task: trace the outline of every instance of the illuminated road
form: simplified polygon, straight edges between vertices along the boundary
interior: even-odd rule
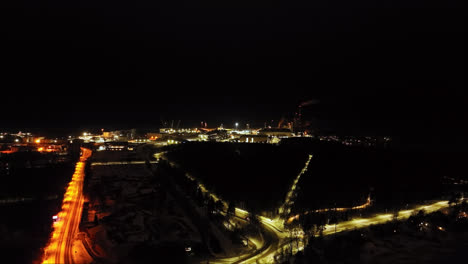
[[[247,264],[256,263],[274,263],[274,255],[277,253],[278,249],[289,244],[288,236],[288,232],[282,230],[283,227],[281,219],[271,219],[260,216],[259,218],[265,230],[272,238],[259,249],[254,252],[231,258],[218,259],[209,262],[218,264],[231,263]],[[336,225],[326,225],[323,234],[325,236],[345,231],[353,230],[367,227],[371,225],[383,224],[393,220],[393,214],[380,214],[367,218],[358,218],[343,222]],[[445,201],[436,201],[430,204],[426,205],[417,206],[412,209],[398,211],[397,220],[405,220],[422,209],[426,213],[431,213],[449,207],[448,201],[444,200]],[[236,216],[244,218],[248,216],[248,212],[247,211],[236,208]],[[303,250],[302,245],[298,250]],[[294,249],[295,254],[298,249]]]
[[[91,163],[91,166],[105,166],[122,165],[137,165],[146,164],[146,161],[118,161],[116,162],[95,162]],[[156,164],[159,162],[155,161],[150,161],[151,164]]]
[[[255,239],[250,237],[250,240],[255,244],[257,249],[251,252],[240,255],[235,257],[225,258],[218,258],[214,260],[210,260],[210,263],[217,264],[224,264],[257,263],[257,260],[261,260],[263,264],[273,262],[273,257],[279,247],[281,242],[287,237],[287,232],[283,232],[283,220],[279,219],[272,219],[262,216],[258,216],[263,228],[264,234],[265,235],[263,244]],[[235,208],[235,216],[241,219],[245,219],[249,216],[249,212],[239,208]]]
[[[367,199],[366,202],[360,205],[352,207],[346,208],[326,208],[309,211],[306,211],[306,212],[302,214],[298,214],[287,219],[287,223],[290,223],[295,220],[300,219],[298,218],[302,215],[306,215],[310,213],[321,213],[331,211],[345,211],[352,210],[363,209],[368,207],[371,206],[372,202],[369,194]]]
[[[74,263],[73,259],[72,246],[77,234],[82,212],[84,198],[82,192],[84,177],[84,168],[86,159],[90,157],[92,152],[88,149],[82,148],[82,155],[76,165],[75,171],[66,191],[62,205],[62,210],[58,215],[58,219],[54,223],[52,236],[45,250],[45,255],[42,264]]]
[[[259,219],[263,226],[265,231],[269,237],[268,241],[263,248],[254,254],[243,260],[237,263],[242,263],[246,264],[253,263],[259,263],[256,261],[260,261],[263,263],[275,263],[273,258],[281,244],[283,240],[287,237],[287,233],[281,230],[282,225],[282,221],[277,220],[273,220],[265,217],[260,216]]]
[[[293,202],[293,195],[297,187],[297,183],[298,183],[302,175],[306,173],[310,162],[314,155],[310,154],[307,161],[306,161],[305,165],[301,171],[295,179],[290,189],[287,194],[285,201],[279,209],[279,213],[287,212],[288,213],[290,212],[290,208]]]
[[[375,216],[367,218],[358,218],[343,222],[336,225],[336,232],[339,232],[367,227],[371,225],[382,224],[392,220],[393,218],[393,214],[380,214]],[[437,201],[427,205],[418,206],[412,209],[398,211],[398,215],[397,220],[404,220],[410,217],[414,213],[416,213],[421,210],[424,210],[425,213],[429,213],[433,212],[449,207],[448,201]],[[326,235],[335,234],[335,225],[326,225],[323,234]]]
[[[263,243],[253,241],[258,249],[235,257],[225,258],[217,258],[212,260],[208,263],[219,264],[239,264],[268,263],[275,263],[274,257],[279,249],[290,244],[291,238],[289,232],[284,229],[284,222],[298,219],[301,215],[297,215],[285,220],[278,218],[272,219],[261,216],[258,217],[262,225],[264,233],[267,237]],[[336,225],[326,225],[323,234],[325,236],[334,234],[340,232],[353,230],[367,227],[371,225],[382,224],[394,219],[394,214],[380,214],[367,218],[358,218],[343,222]],[[429,213],[449,207],[448,201],[436,201],[430,204],[417,206],[412,209],[398,211],[397,220],[405,220],[413,214],[423,209],[425,213]],[[310,212],[324,212],[332,210],[342,211],[359,209],[363,209],[371,205],[370,195],[364,204],[349,208],[327,208],[315,210]],[[249,214],[249,212],[236,207],[235,216],[242,219],[246,219]],[[215,201],[220,200],[218,196],[208,190],[202,184],[198,184],[203,193],[209,194]],[[288,210],[288,204],[292,203],[292,196],[288,193],[286,201],[280,209],[284,211]],[[313,155],[310,155],[306,165],[293,184],[294,189],[300,177],[307,169],[309,162]],[[299,250],[303,250],[302,246],[299,245],[299,249],[295,248],[293,250],[294,254]],[[186,175],[189,179],[197,180],[187,172]],[[171,166],[178,167],[175,163],[168,160]],[[167,160],[164,155],[160,155],[160,157]],[[222,202],[227,206],[226,202]],[[203,261],[200,263],[207,263]]]

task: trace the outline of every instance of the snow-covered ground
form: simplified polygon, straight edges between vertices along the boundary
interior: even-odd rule
[[[457,260],[461,255],[466,253],[468,246],[468,233],[450,233],[438,232],[438,234],[428,234],[425,236],[412,236],[404,234],[400,234],[382,239],[375,239],[365,243],[361,249],[361,253],[360,257],[362,263],[383,263],[381,264],[405,263],[458,263],[453,260]]]

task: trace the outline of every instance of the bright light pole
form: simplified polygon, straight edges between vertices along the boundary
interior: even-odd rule
[[[235,123],[236,131],[238,128],[239,123],[237,122]]]

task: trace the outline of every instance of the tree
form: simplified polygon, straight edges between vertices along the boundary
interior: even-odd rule
[[[398,217],[399,213],[398,210],[394,210],[393,214],[392,215],[392,221],[394,222],[398,221]]]
[[[215,209],[218,211],[223,211],[224,209],[224,205],[222,201],[221,200],[217,200],[215,204]]]
[[[463,200],[461,204],[461,208],[464,210],[466,210],[468,208],[467,205],[467,201],[465,200]]]
[[[448,204],[450,205],[450,206],[454,204],[457,205],[462,196],[461,195],[460,193],[453,193],[450,197]]]
[[[258,215],[253,212],[250,212],[248,218],[249,218],[249,222],[254,226],[257,228],[260,228],[261,224],[261,222],[258,216]]]
[[[228,205],[227,213],[231,215],[234,215],[235,213],[235,206],[234,202],[230,201]]]
[[[212,197],[208,196],[207,199],[207,208],[206,206],[208,216],[211,216],[212,215],[214,210],[215,210],[215,203]]]
[[[308,215],[303,215],[302,218],[303,218],[302,225],[304,232],[308,235],[313,227],[313,225],[311,217]]]
[[[284,257],[285,253],[284,255],[284,250],[282,246],[281,248],[277,250],[277,254],[275,255],[275,259],[282,261]]]
[[[451,196],[448,202],[449,206],[453,206],[451,205],[456,204],[457,200],[456,202],[455,196]]]
[[[204,200],[204,196],[202,190],[198,187],[196,191],[195,199],[196,203],[200,206],[203,206]]]
[[[165,242],[156,246],[146,243],[142,243],[137,245],[132,249],[130,251],[128,255],[128,261],[127,262],[139,264],[155,263],[154,259],[156,255],[160,259],[167,260],[165,259],[170,259],[172,263],[181,263],[179,264],[189,263],[187,255],[184,250],[183,246],[170,242]]]
[[[232,243],[235,244],[239,244],[242,242],[240,238],[244,236],[242,230],[238,228],[234,228],[230,234],[230,238]]]

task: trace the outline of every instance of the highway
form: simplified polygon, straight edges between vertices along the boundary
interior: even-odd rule
[[[78,228],[80,223],[84,199],[82,191],[85,173],[84,172],[85,161],[91,156],[92,151],[88,149],[82,148],[82,155],[76,165],[72,179],[66,190],[62,204],[62,209],[59,213],[55,222],[54,223],[52,235],[46,248],[42,264],[49,264],[66,263],[64,264],[74,263],[72,248],[75,239],[78,232]]]

